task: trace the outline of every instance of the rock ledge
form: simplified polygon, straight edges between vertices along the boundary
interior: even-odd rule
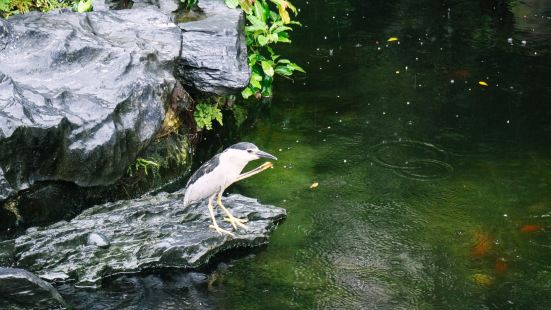
[[[164,193],[153,196],[146,196],[138,199],[104,204],[90,208],[69,222],[60,222],[44,228],[30,228],[26,233],[15,240],[15,259],[18,266],[34,272],[43,279],[54,280],[72,280],[79,286],[99,286],[102,279],[123,273],[132,273],[150,269],[175,267],[182,268],[196,268],[205,264],[216,254],[233,248],[254,247],[267,243],[269,234],[276,226],[277,222],[286,217],[285,209],[260,204],[257,200],[237,195],[232,195],[224,199],[224,203],[236,217],[248,218],[248,231],[238,230],[235,237],[218,235],[208,227],[211,223],[206,203],[183,208],[183,191],[170,194]],[[109,242],[109,247],[101,247],[87,243],[91,233],[102,234]],[[231,230],[231,226],[222,220],[222,214],[217,214],[217,220],[223,228]]]

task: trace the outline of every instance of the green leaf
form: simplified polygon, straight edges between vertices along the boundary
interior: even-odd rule
[[[278,27],[271,31],[274,33],[277,33],[285,31],[290,31],[294,30],[290,27],[286,26],[282,26]]]
[[[251,75],[250,82],[249,80],[250,85],[254,87],[254,89],[258,89],[262,88],[262,86],[260,82],[262,82],[263,78],[262,75],[257,72],[252,71]]]
[[[247,15],[247,19],[253,26],[258,27],[267,28],[267,24],[265,22],[253,15]]]
[[[221,125],[223,125],[223,121],[222,120],[223,116],[221,110],[217,108],[215,108],[217,109],[213,111],[213,116],[216,121]]]
[[[277,66],[275,70],[276,73],[286,76],[291,76],[293,73],[293,71],[286,66]]]
[[[84,0],[77,3],[77,12],[80,13],[88,12],[92,10],[92,4],[93,0]]]
[[[254,87],[256,89],[261,89],[262,86],[261,86],[260,82],[252,79],[250,81],[250,85]]]
[[[264,45],[268,44],[268,40],[269,41],[267,37],[263,35],[259,35],[257,38],[258,43],[262,46],[266,46]]]
[[[249,64],[253,64],[256,63],[257,60],[259,55],[255,53],[250,53],[248,56],[248,62]]]
[[[275,34],[270,34],[268,37],[270,42],[278,42],[278,38],[279,38],[278,34],[274,33]]]
[[[279,32],[278,34],[277,32],[278,38],[278,42],[286,43],[290,43],[291,41],[288,37],[288,33],[284,32]]]
[[[9,0],[0,0],[0,12],[9,12],[11,8],[11,1]]]
[[[212,130],[212,121],[215,120],[223,126],[222,119],[222,112],[217,106],[205,103],[200,103],[195,106],[194,117],[195,121],[198,128],[204,128],[208,130]]]
[[[262,61],[261,64],[262,68],[264,72],[267,76],[271,77],[275,74],[274,73],[273,63],[268,61]]]
[[[294,70],[304,73],[306,73],[306,71],[296,64],[294,63],[290,63],[286,66],[292,70]]]
[[[238,5],[239,7],[239,1],[237,0],[225,0],[225,4],[229,7],[233,9],[237,7]]]
[[[251,25],[253,26],[249,26],[245,27],[245,31],[249,32],[266,31],[267,26],[257,25]]]
[[[276,22],[281,20],[280,16],[276,12],[270,11],[270,19],[275,22]]]
[[[256,1],[254,4],[254,13],[256,17],[260,19],[264,22],[266,22],[266,17],[264,8],[260,2],[261,1]]]
[[[250,88],[248,87],[244,89],[241,93],[242,97],[245,99],[247,99],[254,94],[253,90]]]

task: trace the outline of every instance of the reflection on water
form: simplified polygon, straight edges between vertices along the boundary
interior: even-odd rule
[[[168,308],[287,309],[551,309],[551,104],[551,6],[548,1],[529,0],[521,2],[512,0],[448,1],[296,0],[304,27],[294,33],[294,43],[286,53],[309,71],[306,76],[296,76],[294,83],[279,81],[271,106],[259,110],[258,121],[222,144],[228,145],[237,140],[250,140],[279,158],[274,168],[230,189],[288,209],[288,218],[276,231],[269,246],[250,259],[237,260],[209,285],[177,271],[167,279],[157,276],[118,279],[90,302],[95,302],[124,287],[133,308],[152,309],[156,301]],[[399,40],[386,42],[392,36]]]

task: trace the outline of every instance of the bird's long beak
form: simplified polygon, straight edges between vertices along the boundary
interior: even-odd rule
[[[256,154],[260,157],[262,158],[266,158],[276,160],[278,159],[274,156],[266,152],[258,150]]]

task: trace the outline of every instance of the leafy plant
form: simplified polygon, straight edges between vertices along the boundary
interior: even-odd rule
[[[200,103],[195,106],[194,117],[196,124],[198,129],[202,129],[204,128],[208,130],[212,130],[212,123],[214,119],[221,125],[223,125],[222,118],[222,113],[216,104]]]
[[[9,12],[11,8],[11,0],[0,0],[0,13],[3,12]]]
[[[291,25],[300,25],[300,23],[291,20],[291,12],[296,16],[298,11],[289,1],[283,0],[225,0],[226,5],[232,8],[241,7],[246,14],[247,22],[245,29],[246,39],[249,53],[248,62],[251,69],[251,78],[248,87],[242,91],[242,96],[246,99],[253,95],[257,97],[268,97],[272,95],[272,87],[274,75],[277,74],[285,77],[289,77],[296,71],[305,72],[301,67],[287,59],[283,59],[275,53],[271,45],[279,43],[291,43],[289,33],[292,29]]]
[[[180,1],[185,9],[188,10],[190,10],[194,8],[197,4],[198,0],[180,0]]]
[[[73,4],[72,8],[74,12],[75,11],[79,13],[89,12],[92,11],[93,5],[93,0],[83,0],[81,1],[77,1]]]
[[[92,10],[92,4],[93,0],[23,0],[0,0],[0,17],[9,17],[10,15],[26,13],[33,10],[45,12],[55,9],[71,7],[75,11],[82,13]]]
[[[127,172],[131,177],[135,173],[142,169],[147,176],[150,171],[154,174],[158,173],[159,169],[161,165],[157,162],[153,160],[149,159],[145,159],[140,157],[136,160],[135,164],[129,166],[127,170]]]

